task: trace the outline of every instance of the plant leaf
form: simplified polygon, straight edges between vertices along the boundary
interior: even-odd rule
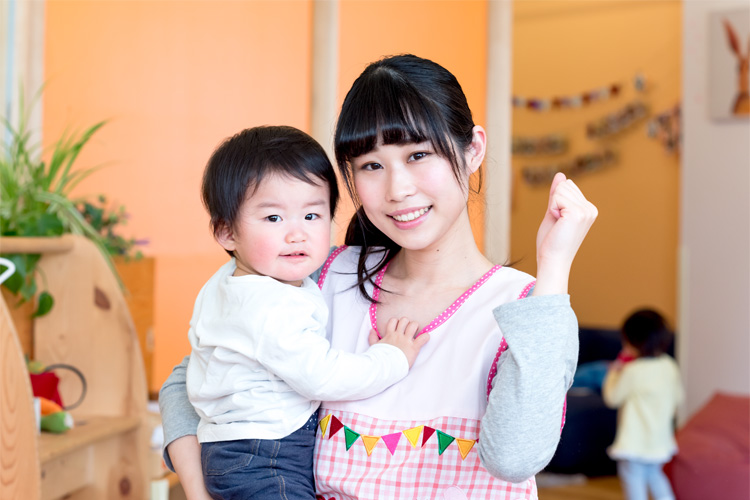
[[[54,304],[54,298],[46,291],[42,291],[39,295],[37,300],[38,306],[36,310],[32,315],[32,317],[39,317],[47,314],[52,308]]]

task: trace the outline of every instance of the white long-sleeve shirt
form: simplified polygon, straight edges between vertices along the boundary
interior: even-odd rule
[[[192,351],[187,371],[187,390],[190,401],[201,419],[198,428],[198,440],[204,442],[244,439],[278,439],[295,431],[305,423],[323,400],[330,401],[366,398],[378,393],[405,377],[409,369],[406,357],[401,350],[391,345],[376,344],[360,355],[330,349],[330,342],[325,338],[328,309],[317,285],[309,278],[299,287],[281,283],[269,277],[256,275],[232,276],[236,267],[233,259],[220,268],[201,290],[195,303],[189,334]]]

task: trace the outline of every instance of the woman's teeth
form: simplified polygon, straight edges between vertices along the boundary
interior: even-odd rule
[[[426,208],[423,208],[409,213],[397,215],[392,216],[394,219],[400,222],[406,222],[411,221],[419,217],[429,211],[430,207]]]

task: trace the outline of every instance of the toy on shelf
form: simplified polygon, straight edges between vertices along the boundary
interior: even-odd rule
[[[62,433],[74,427],[74,420],[68,410],[72,410],[81,404],[86,394],[87,387],[85,377],[77,368],[66,364],[56,364],[45,367],[41,362],[27,360],[27,365],[31,382],[33,396],[39,400],[39,410],[40,418],[38,425],[41,430],[53,433]],[[60,378],[54,373],[54,369],[66,369],[71,371],[79,377],[82,385],[81,395],[76,402],[70,405],[64,405],[58,389]]]

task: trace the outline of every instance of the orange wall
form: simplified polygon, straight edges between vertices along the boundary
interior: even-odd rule
[[[45,77],[49,80],[44,96],[44,137],[54,139],[67,124],[80,128],[105,118],[110,120],[82,155],[80,165],[108,164],[79,187],[78,194],[106,193],[110,199],[125,205],[131,216],[126,232],[150,241],[144,252],[156,258],[154,330],[155,334],[154,375],[149,388],[157,390],[174,365],[188,352],[187,329],[195,297],[203,283],[227,257],[214,242],[207,228],[207,218],[199,198],[200,176],[210,153],[223,138],[249,126],[264,124],[289,124],[307,130],[309,119],[311,5],[310,1],[201,1],[177,2],[53,0],[46,3]]]
[[[572,95],[615,82],[622,82],[625,88],[619,97],[576,110],[562,110],[540,113],[515,108],[513,115],[513,135],[532,136],[556,133],[569,137],[570,151],[559,157],[513,158],[514,192],[512,219],[512,260],[523,259],[516,267],[535,273],[535,235],[547,201],[548,189],[528,186],[520,177],[522,166],[545,164],[593,150],[598,144],[585,137],[585,125],[620,109],[638,96],[656,113],[672,107],[680,101],[681,49],[681,3],[677,1],[653,2],[525,1],[514,2],[513,93],[526,96]],[[615,327],[637,306],[658,307],[674,325],[676,310],[676,278],[677,268],[679,161],[676,155],[667,153],[657,141],[647,137],[645,120],[608,142],[619,153],[620,161],[609,169],[582,175],[575,181],[599,208],[600,216],[581,249],[572,271],[570,289],[574,307],[581,324]],[[632,84],[633,77],[639,71],[646,77],[647,91],[638,95]]]
[[[445,67],[456,76],[466,95],[476,123],[483,124],[485,115],[486,83],[486,14],[487,0],[419,1],[385,0],[342,0],[340,12],[339,76],[339,102],[342,102],[351,85],[367,64],[385,56],[403,53],[410,53],[433,60]],[[470,210],[476,239],[481,246],[483,239],[483,216],[481,206],[481,196],[471,199]],[[345,212],[337,217],[340,228],[339,241],[343,240],[343,232],[349,219]]]
[[[99,0],[48,0],[46,16],[44,136],[53,139],[67,124],[81,128],[105,117],[110,120],[82,157],[80,165],[109,164],[80,186],[78,194],[106,193],[112,200],[126,205],[131,217],[126,233],[151,240],[144,253],[156,257],[155,352],[151,390],[157,390],[174,365],[189,351],[186,334],[194,299],[202,284],[226,258],[211,238],[199,196],[200,176],[208,156],[221,139],[247,126],[280,122],[308,130],[312,9],[311,1],[246,1],[139,2]],[[673,318],[677,213],[677,160],[665,154],[640,128],[617,141],[623,157],[616,168],[580,178],[580,184],[600,208],[601,215],[574,268],[570,291],[581,323],[615,325],[634,305],[655,304]],[[655,111],[673,105],[679,97],[679,3],[654,2],[515,2],[513,90],[525,94],[571,93],[644,72],[653,85],[647,99]],[[487,0],[395,1],[341,0],[338,102],[367,63],[387,54],[411,52],[436,60],[456,74],[466,93],[477,124],[485,123]],[[584,111],[539,115],[517,110],[513,116],[515,133],[529,135],[563,130],[574,139],[574,152],[589,149],[580,130],[587,121],[614,110],[630,96],[626,94],[619,99]],[[520,267],[534,273],[534,236],[546,202],[546,192],[515,182],[512,259],[522,259]],[[476,234],[481,244],[482,208],[472,207]],[[521,163],[513,161],[517,180]],[[344,227],[348,213],[337,218]]]
[[[285,123],[308,130],[312,10],[311,1],[213,1],[173,2],[74,1],[48,0],[44,73],[50,81],[44,97],[44,136],[53,138],[67,125],[85,126],[103,118],[111,119],[81,158],[81,166],[108,162],[112,163],[80,186],[79,194],[105,193],[113,200],[126,205],[131,217],[126,233],[151,240],[144,253],[156,257],[155,339],[154,376],[149,388],[157,390],[170,371],[189,350],[186,333],[195,296],[206,279],[226,258],[211,238],[199,196],[199,179],[208,156],[222,138],[248,126],[266,123]],[[391,53],[412,52],[434,59],[455,72],[464,87],[478,123],[483,121],[485,92],[485,1],[397,2],[345,1],[341,1],[339,102],[366,63]],[[345,227],[349,214],[341,215],[338,222]]]

